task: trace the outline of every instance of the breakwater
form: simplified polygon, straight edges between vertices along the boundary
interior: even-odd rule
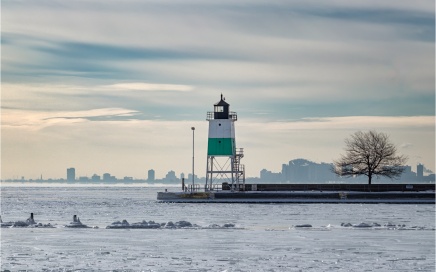
[[[372,203],[419,204],[435,204],[435,184],[377,184],[373,185],[359,184],[246,184],[233,189],[226,183],[222,183],[222,190],[202,192],[196,191],[186,192],[158,192],[157,200],[164,202],[205,203],[310,203]]]
[[[410,192],[435,191],[435,184],[370,184],[372,185],[364,184],[325,184],[319,184],[241,184],[239,190],[240,191],[345,191],[368,192]],[[231,190],[230,184],[226,183],[222,183],[222,190]]]

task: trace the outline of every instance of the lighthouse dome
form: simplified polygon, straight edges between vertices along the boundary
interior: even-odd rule
[[[214,119],[229,119],[229,105],[228,103],[224,101],[223,95],[221,93],[221,100],[218,102],[214,104]]]

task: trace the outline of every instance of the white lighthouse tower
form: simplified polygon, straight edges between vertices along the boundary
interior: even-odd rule
[[[229,104],[225,100],[221,93],[221,100],[214,105],[214,112],[207,112],[207,121],[209,121],[208,146],[207,153],[207,165],[206,182],[205,187],[206,191],[213,190],[217,184],[213,182],[219,181],[221,185],[224,180],[230,185],[231,190],[241,191],[245,189],[245,172],[244,165],[240,165],[240,161],[243,156],[243,149],[241,148],[237,149],[236,147],[234,122],[237,121],[237,113],[229,111]]]

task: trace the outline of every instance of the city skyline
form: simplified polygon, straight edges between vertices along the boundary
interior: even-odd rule
[[[202,176],[206,171],[208,127],[206,115],[223,94],[238,118],[235,127],[237,148],[245,148],[243,161],[247,176],[255,176],[264,168],[276,172],[281,171],[281,163],[289,158],[306,157],[316,162],[333,161],[343,153],[344,140],[357,131],[374,130],[388,134],[400,153],[407,156],[409,165],[423,164],[435,173],[435,1],[338,1],[328,2],[316,0],[310,2],[245,0],[210,2],[190,0],[181,2],[128,0],[122,3],[95,0],[85,1],[2,1],[1,84],[1,178],[50,176],[55,178],[64,177],[66,168],[73,166],[90,175],[94,172],[104,173],[109,168],[114,176],[142,176],[145,167],[161,173],[171,169],[178,173],[191,170],[192,144],[191,127],[195,127],[195,173]]]
[[[247,177],[248,183],[256,180],[274,182],[284,182],[295,181],[299,182],[316,181],[324,182],[338,180],[349,180],[352,182],[356,180],[363,181],[366,177],[355,178],[349,179],[336,176],[331,169],[333,163],[322,162],[318,163],[302,158],[289,160],[288,164],[283,163],[281,172],[273,172],[264,168],[260,171],[258,176],[251,176]],[[126,176],[121,178],[111,175],[110,171],[105,172],[100,175],[95,172],[92,176],[86,175],[76,174],[76,170],[74,167],[66,168],[66,176],[59,178],[49,178],[43,179],[42,173],[40,178],[30,178],[26,179],[24,176],[8,179],[7,180],[23,181],[54,180],[72,182],[120,182],[125,181],[168,182],[179,182],[183,177],[188,181],[192,181],[192,173],[184,173],[186,172],[177,173],[173,170],[169,170],[157,177],[154,169],[147,170],[147,176],[140,177]],[[407,181],[424,181],[423,177],[434,181],[434,173],[422,164],[417,164],[414,173],[413,167],[409,165],[404,165],[405,169],[404,173],[397,179],[390,179],[382,177],[383,180],[390,180],[394,183],[396,180]],[[195,174],[194,176],[196,181],[205,181],[205,176]]]

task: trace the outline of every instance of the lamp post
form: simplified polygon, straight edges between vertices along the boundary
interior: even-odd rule
[[[194,137],[195,127],[191,127],[193,134],[193,148],[192,163],[192,193],[194,190]]]

